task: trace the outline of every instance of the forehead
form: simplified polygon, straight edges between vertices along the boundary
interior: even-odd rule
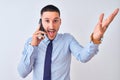
[[[60,18],[60,17],[58,12],[54,12],[48,11],[46,12],[42,12],[44,13],[40,16],[44,19],[47,19],[45,18],[50,19]]]

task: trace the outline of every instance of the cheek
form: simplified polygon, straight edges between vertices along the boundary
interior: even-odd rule
[[[55,27],[54,25],[54,29],[56,30],[57,33],[59,29],[59,26],[57,25]]]
[[[47,25],[45,23],[43,26],[46,31],[47,29]]]
[[[58,31],[60,27],[59,25],[56,30]]]
[[[61,24],[57,25],[57,30],[59,30],[60,26],[60,25]]]
[[[61,24],[59,23],[54,26],[56,30],[59,30]]]

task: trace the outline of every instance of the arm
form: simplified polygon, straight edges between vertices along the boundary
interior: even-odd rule
[[[82,46],[73,38],[70,44],[70,48],[71,52],[75,57],[78,61],[80,61],[84,63],[89,61],[93,56],[97,54],[98,50],[98,46],[100,46],[98,44],[94,44],[93,42],[88,43],[85,47]]]
[[[32,70],[33,65],[35,60],[35,56],[37,55],[37,47],[35,46],[31,46],[29,42],[30,42],[30,38],[25,44],[22,56],[21,60],[18,66],[18,71],[21,76],[21,77],[25,78]]]
[[[18,66],[18,71],[21,76],[21,77],[25,78],[32,70],[34,63],[36,57],[38,52],[37,49],[37,47],[41,41],[42,39],[43,41],[44,37],[42,34],[45,34],[45,32],[39,30],[40,26],[40,24],[39,24],[37,29],[34,33],[31,39],[29,39],[26,43],[24,47],[23,54],[20,62]]]
[[[102,14],[100,15],[99,20],[91,36],[91,41],[87,46],[83,47],[80,45],[79,44],[73,37],[73,41],[72,39],[70,46],[70,49],[73,54],[78,60],[82,62],[86,62],[90,60],[96,53],[97,55],[98,49],[98,47],[101,42],[101,39],[103,36],[110,23],[111,23],[119,11],[119,9],[117,9],[111,14],[110,15],[107,19],[103,21],[104,14]]]

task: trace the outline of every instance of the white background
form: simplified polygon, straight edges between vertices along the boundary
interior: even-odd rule
[[[69,0],[0,0],[0,80],[32,80],[32,74],[31,74],[24,79],[22,79],[19,75],[17,71],[17,66],[20,60],[24,44],[28,37],[32,36],[33,33],[37,27],[38,21],[40,17],[39,13],[42,7],[48,4],[53,4],[60,8],[61,12],[62,24],[59,32],[64,33],[64,32],[71,33],[78,41],[78,42],[84,46],[90,41],[89,37],[93,30],[93,29],[97,22],[100,14],[104,12],[105,14],[105,19],[112,12],[113,12],[115,8],[120,8],[120,0]],[[74,57],[72,58],[71,71],[71,80],[120,80],[120,50],[119,52],[120,46],[120,17],[120,11],[119,13],[114,20],[110,25],[107,31],[104,36],[103,42],[100,46],[100,50],[97,55],[93,58],[89,62],[85,63],[78,62]]]

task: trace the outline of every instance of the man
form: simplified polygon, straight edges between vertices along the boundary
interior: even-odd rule
[[[35,32],[32,37],[27,40],[24,47],[22,58],[18,66],[18,70],[20,75],[24,78],[25,77],[33,70],[33,80],[70,80],[70,68],[71,58],[71,54],[75,56],[77,60],[78,60],[85,63],[86,62],[90,60],[98,51],[98,47],[101,42],[101,38],[102,38],[108,26],[112,21],[117,14],[119,10],[120,9],[116,9],[107,19],[103,21],[104,14],[102,13],[99,18],[99,20],[92,34],[91,35],[91,40],[86,47],[82,47],[75,39],[73,36],[67,33],[61,34],[58,33],[61,23],[60,12],[58,8],[56,6],[52,5],[48,5],[44,7],[43,7],[41,11],[41,23],[40,23],[38,28]],[[46,61],[46,58],[47,52],[51,53],[53,55],[49,55],[51,56],[51,60]],[[49,43],[51,43],[49,49],[51,48],[53,49],[49,51],[46,50],[48,50],[47,45],[48,47]],[[41,24],[45,30],[45,31],[40,30]],[[47,78],[45,78],[46,73],[47,73]],[[46,62],[50,62],[50,66],[49,63]],[[51,71],[49,72],[45,72],[47,71]],[[47,64],[47,68],[46,65],[46,63]]]

